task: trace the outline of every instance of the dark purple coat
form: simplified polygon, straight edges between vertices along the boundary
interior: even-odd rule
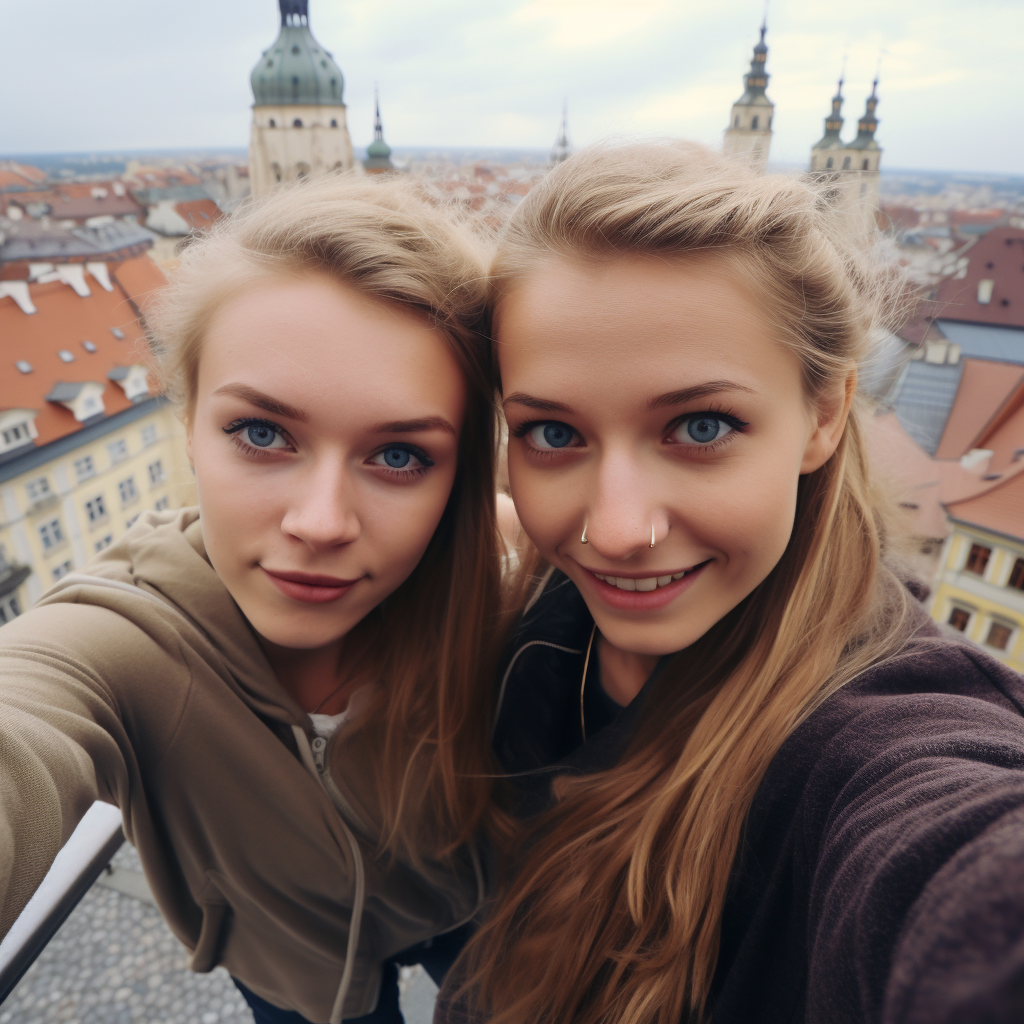
[[[721,950],[711,998],[715,1024],[1024,1024],[1024,679],[976,648],[941,636],[923,615],[919,638],[907,652],[872,668],[827,701],[789,738],[772,761],[752,803],[723,915]],[[579,746],[579,688],[584,646],[592,623],[578,592],[564,577],[555,581],[528,616],[509,652],[495,737],[496,750],[509,771],[534,770],[523,790],[524,806],[533,809],[545,802],[552,773],[610,767],[639,714],[636,700],[611,724]],[[467,1019],[448,1005],[444,987],[434,1022],[461,1024]]]

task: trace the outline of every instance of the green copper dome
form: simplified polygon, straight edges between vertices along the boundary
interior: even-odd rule
[[[307,8],[309,0],[279,0],[281,11],[281,30],[276,41],[263,55],[252,72],[251,81],[255,106],[312,105],[342,105],[344,80],[340,69],[331,56],[316,40],[309,29]]]

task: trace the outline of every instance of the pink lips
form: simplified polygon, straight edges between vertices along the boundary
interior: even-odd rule
[[[337,600],[349,591],[362,577],[350,581],[333,577],[295,572],[272,571],[260,566],[268,578],[283,594],[295,600],[308,603],[327,603]]]
[[[696,566],[683,577],[653,591],[625,591],[596,577],[593,570],[585,569],[585,578],[591,589],[602,601],[614,608],[623,611],[646,612],[660,610],[695,583],[706,567],[710,564],[711,559]],[[613,575],[626,576],[636,576],[637,574],[618,573]],[[655,575],[651,573],[643,575]]]

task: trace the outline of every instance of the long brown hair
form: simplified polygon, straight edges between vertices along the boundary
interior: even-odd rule
[[[202,339],[213,314],[226,300],[275,275],[315,273],[331,277],[377,299],[423,316],[444,337],[467,382],[467,403],[459,443],[458,468],[450,499],[422,560],[407,580],[348,634],[363,676],[384,682],[376,702],[363,716],[363,727],[372,731],[384,844],[411,857],[444,853],[470,837],[487,814],[492,759],[487,741],[488,687],[499,623],[500,577],[494,482],[496,419],[487,324],[485,250],[451,210],[423,200],[416,186],[394,179],[331,176],[281,189],[251,204],[185,250],[168,289],[147,316],[147,327],[164,387],[188,422],[193,412]]]
[[[761,779],[783,742],[822,702],[866,667],[901,647],[909,632],[909,603],[903,587],[881,561],[886,532],[870,484],[862,435],[855,411],[833,456],[820,469],[800,478],[794,533],[780,562],[752,594],[689,648],[674,656],[652,685],[637,730],[617,767],[585,777],[562,777],[555,786],[555,806],[533,823],[520,848],[514,879],[466,955],[467,983],[462,993],[501,1024],[663,1024],[703,1020],[718,953],[720,919],[745,819]],[[638,255],[668,260],[714,258],[744,274],[765,296],[765,315],[802,362],[805,394],[812,402],[844,381],[851,360],[863,358],[897,282],[874,262],[854,233],[864,222],[858,210],[848,216],[816,187],[792,178],[760,177],[693,144],[666,144],[582,151],[550,174],[517,208],[499,244],[492,280],[499,312],[502,297],[551,259],[598,261]]]

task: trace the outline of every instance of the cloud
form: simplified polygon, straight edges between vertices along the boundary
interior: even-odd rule
[[[608,134],[677,134],[715,142],[727,124],[731,105],[741,94],[761,13],[760,0],[721,0],[716,4],[680,4],[667,0],[407,0],[310,0],[312,29],[344,70],[350,130],[357,146],[371,138],[373,83],[379,82],[387,138],[393,146],[516,146],[547,149],[555,138],[563,100],[568,98],[571,134],[578,145]],[[2,144],[8,152],[195,146],[245,146],[250,122],[249,74],[261,52],[273,42],[279,20],[275,0],[178,0],[171,5],[125,0],[47,0],[44,30],[39,4],[6,5],[0,91],[4,97]],[[1017,93],[1024,8],[1017,0],[975,0],[969,9],[958,0],[866,0],[840,7],[817,0],[773,0],[769,26],[768,93],[776,105],[772,157],[801,164],[820,133],[844,55],[847,59],[847,134],[851,133],[882,55],[879,116],[884,165],[1019,172],[1024,166],[1024,133],[1007,130],[1021,120]]]

